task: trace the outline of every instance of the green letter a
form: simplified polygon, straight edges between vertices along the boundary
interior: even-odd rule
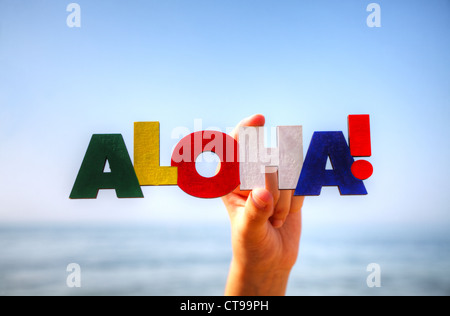
[[[94,134],[92,137],[80,169],[70,196],[71,199],[93,199],[97,198],[99,189],[115,189],[118,198],[144,198],[143,194],[122,136],[121,134]],[[103,172],[107,161],[108,161],[110,166],[111,172]]]

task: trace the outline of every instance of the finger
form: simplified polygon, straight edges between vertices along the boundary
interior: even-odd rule
[[[282,227],[283,231],[289,234],[289,237],[288,237],[291,242],[298,243],[298,242],[300,238],[302,227],[302,211],[298,211],[294,213],[289,213]]]
[[[237,140],[238,140],[239,132],[239,128],[245,126],[264,126],[265,124],[265,118],[264,116],[260,114],[256,114],[242,120],[234,129],[231,133],[230,136]]]
[[[267,222],[269,218],[273,215],[273,199],[272,194],[268,191],[264,189],[254,189],[251,193],[246,203],[244,211],[244,215],[246,222],[247,228],[251,229],[255,229],[263,227]]]
[[[290,212],[291,208],[291,204],[293,196],[293,191],[291,190],[281,190],[280,193],[280,197],[277,204],[276,203],[274,214],[270,219],[272,224],[274,228],[278,228],[282,227],[286,219]]]
[[[267,190],[272,194],[274,206],[276,206],[280,197],[280,193],[278,181],[278,169],[275,167],[265,167],[265,184],[266,190]]]
[[[305,196],[293,196],[292,199],[291,204],[290,213],[295,213],[299,212],[302,208],[304,203]]]

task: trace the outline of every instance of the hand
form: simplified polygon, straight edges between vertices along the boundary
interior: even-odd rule
[[[266,173],[266,189],[255,189],[251,191],[240,191],[239,187],[234,191],[222,198],[230,216],[232,231],[232,240],[233,256],[225,292],[226,295],[247,296],[264,295],[268,296],[285,294],[290,272],[297,259],[301,232],[301,213],[304,197],[294,196],[292,190],[278,190],[278,173]],[[238,140],[239,126],[264,126],[265,118],[261,115],[255,115],[244,120],[236,127],[231,136]]]

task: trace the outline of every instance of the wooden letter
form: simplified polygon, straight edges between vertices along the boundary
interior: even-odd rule
[[[353,158],[350,154],[350,150],[348,145],[342,132],[315,132],[312,138],[295,193],[295,195],[300,196],[320,195],[323,186],[338,186],[341,195],[366,195],[367,192],[362,181],[355,178],[351,172],[351,167],[354,162]],[[326,170],[326,165],[329,156],[333,170]]]
[[[265,148],[264,143],[264,127],[241,127],[239,131],[240,165],[240,170],[241,190],[249,190],[265,187],[265,172],[278,172],[279,190],[292,190],[296,188],[302,167],[303,163],[303,151],[302,126],[278,126],[277,133],[278,148]],[[277,167],[275,168],[266,168],[268,167]]]
[[[96,199],[99,189],[115,189],[118,198],[144,198],[130,158],[121,134],[95,134],[92,137],[71,193],[70,199]],[[104,172],[105,166],[108,160],[112,172]]]
[[[234,190],[239,184],[239,164],[237,156],[238,152],[238,143],[231,137],[223,133],[215,131],[200,131],[191,134],[182,139],[177,145],[173,152],[171,165],[178,168],[178,186],[185,192],[193,196],[201,198],[215,198],[223,196]],[[196,171],[196,160],[199,155],[206,151],[211,151],[219,156],[221,163],[220,170],[214,177],[208,178],[203,177]],[[233,153],[233,158],[230,162],[227,153],[230,149]],[[190,156],[185,156],[187,152]]]
[[[175,185],[177,185],[177,167],[160,167],[160,126],[159,122],[134,122],[134,158],[135,170],[141,186]]]

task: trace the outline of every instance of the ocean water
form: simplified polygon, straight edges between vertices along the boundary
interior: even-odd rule
[[[181,224],[123,225],[0,225],[0,295],[179,295],[198,296],[223,294],[231,257],[230,232],[228,223],[207,225]],[[365,229],[316,229],[304,227],[298,261],[291,275],[287,295],[450,295],[450,240],[445,233],[424,233],[420,235],[410,232],[405,234],[397,231],[369,232]],[[79,263],[81,287],[68,287],[66,281],[70,274],[66,269],[69,263]],[[380,267],[381,287],[368,287],[366,280],[370,273],[366,267],[371,263],[377,263]]]

